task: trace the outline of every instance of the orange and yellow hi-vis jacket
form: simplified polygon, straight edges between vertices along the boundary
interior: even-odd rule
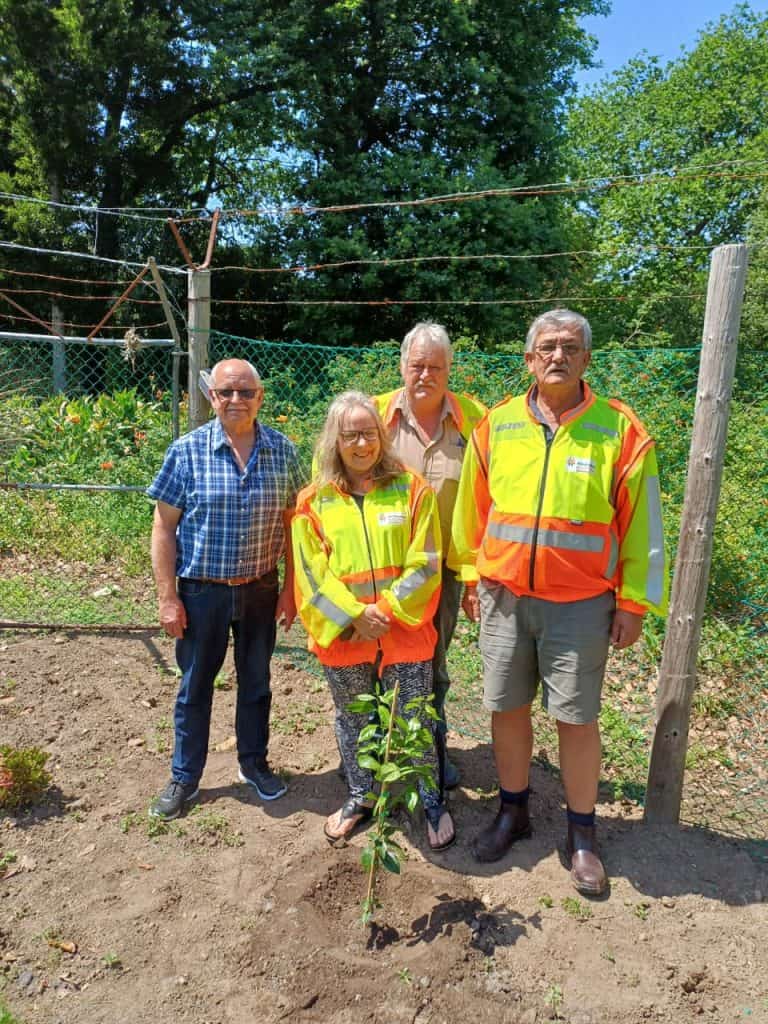
[[[352,496],[341,491],[334,483],[312,484],[300,491],[292,524],[292,533],[297,611],[309,635],[309,647],[324,665],[339,666],[374,662],[381,651],[381,668],[390,663],[431,660],[437,637],[432,621],[439,601],[441,585],[441,536],[435,494],[419,475],[406,470],[388,483],[377,486],[364,496],[362,510]],[[378,640],[347,640],[353,621],[373,602],[390,619],[391,630]]]
[[[469,396],[447,390],[446,395],[452,415],[458,430],[464,440],[468,441],[473,430],[487,410],[483,404]],[[398,407],[397,403],[404,389],[400,388],[393,391],[373,396],[373,400],[385,426],[389,429]]]
[[[657,464],[653,442],[636,416],[622,402],[597,397],[585,383],[583,402],[563,415],[550,443],[529,405],[529,394],[509,398],[492,408],[474,431],[465,457],[453,521],[453,536],[447,564],[470,586],[483,576],[502,583],[518,596],[529,595],[552,601],[566,602],[593,597],[613,589],[619,608],[643,615],[649,609],[663,616],[667,602],[667,578]]]

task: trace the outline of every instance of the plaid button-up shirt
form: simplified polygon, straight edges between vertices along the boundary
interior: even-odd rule
[[[162,467],[147,491],[147,495],[183,511],[177,529],[177,550],[176,573],[178,577],[218,579],[259,576],[274,569],[286,543],[283,512],[294,507],[297,493],[303,482],[295,447],[284,435],[262,424],[256,424],[256,440],[244,472],[240,470],[219,421],[215,419],[174,442],[167,451]]]

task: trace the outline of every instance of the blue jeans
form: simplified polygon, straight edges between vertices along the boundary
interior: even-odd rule
[[[235,586],[185,579],[178,580],[178,592],[187,612],[187,627],[182,638],[176,642],[176,659],[182,675],[174,711],[175,743],[172,765],[172,778],[186,784],[197,784],[202,776],[208,750],[214,681],[225,659],[231,629],[234,640],[234,656],[237,679],[237,693],[235,727],[239,763],[246,769],[264,762],[267,756],[271,699],[270,680],[270,662],[276,639],[275,615],[278,592],[278,575],[276,569],[250,584]]]

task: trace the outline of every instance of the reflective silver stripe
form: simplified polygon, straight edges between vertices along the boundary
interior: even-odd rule
[[[605,573],[606,578],[612,579],[616,569],[619,551],[618,542],[613,533],[609,533],[609,544],[610,546],[608,562]]]
[[[656,606],[660,605],[663,599],[664,581],[664,567],[665,561],[664,552],[663,525],[661,507],[659,477],[653,476],[646,479],[646,501],[648,521],[648,572],[645,593],[646,599],[652,604]]]
[[[521,527],[500,523],[491,522],[488,526],[487,531],[489,535],[502,540],[506,540],[519,543],[532,543],[534,530],[530,528]]]
[[[314,607],[327,618],[343,628],[350,624],[352,620],[351,616],[345,612],[324,595],[317,593],[311,599],[310,604]]]
[[[409,596],[427,583],[437,575],[438,570],[436,560],[430,558],[430,564],[414,572],[405,578],[401,578],[392,588],[393,593],[396,599],[400,601]]]
[[[317,593],[319,589],[318,585],[305,558],[304,551],[300,548],[301,562],[303,571],[308,581],[313,594]]]
[[[586,429],[590,429],[604,434],[611,437],[618,437],[619,435],[618,431],[602,425],[586,421],[582,421],[581,426]]]
[[[598,535],[586,534],[573,534],[562,531],[548,530],[539,530],[537,544],[541,546],[580,551],[600,553],[604,548],[604,538]],[[490,523],[488,527],[488,533],[496,538],[520,543],[531,544],[533,540],[534,532],[532,528],[522,527],[499,523]]]
[[[372,579],[364,582],[348,583],[346,585],[348,589],[356,598],[361,599],[368,597],[373,597],[375,594],[375,588]]]
[[[376,595],[376,586],[385,587],[390,585],[392,581],[399,577],[400,573],[399,569],[394,568],[388,570],[375,580],[369,578],[368,580],[351,582],[343,581],[352,594],[357,598],[372,597]]]
[[[327,618],[344,628],[353,620],[349,615],[319,592],[319,587],[306,560],[303,550],[300,550],[301,560],[303,570],[313,593],[310,604],[323,614]]]
[[[603,551],[605,544],[604,537],[590,534],[573,534],[562,531],[546,530],[540,530],[538,536],[538,545],[571,550],[598,553]]]

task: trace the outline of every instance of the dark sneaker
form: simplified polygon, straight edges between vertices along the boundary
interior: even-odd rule
[[[195,801],[199,795],[199,788],[197,784],[187,784],[171,779],[164,790],[151,804],[149,810],[149,815],[165,820],[172,820],[178,818],[186,808]]]
[[[238,773],[239,780],[256,789],[259,796],[262,800],[269,801],[278,799],[287,792],[287,786],[281,778],[270,769],[266,762],[261,765],[254,765],[245,770],[240,766]]]

